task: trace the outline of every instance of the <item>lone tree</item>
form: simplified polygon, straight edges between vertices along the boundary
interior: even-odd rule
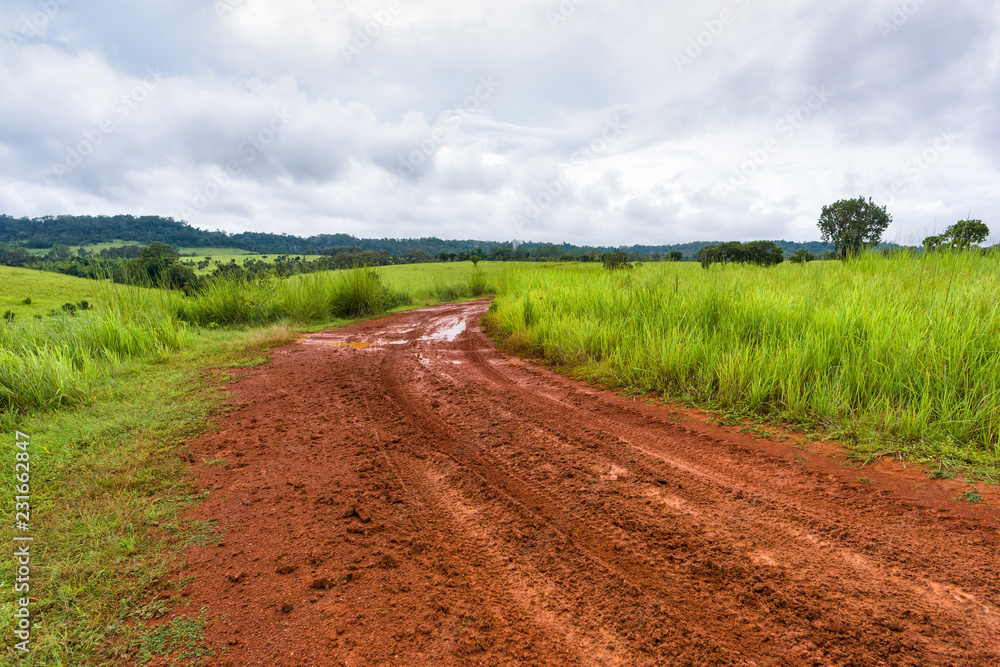
[[[892,219],[885,206],[877,206],[870,197],[867,201],[863,196],[856,199],[845,199],[823,207],[818,225],[822,233],[822,242],[833,243],[838,253],[842,258],[857,255],[864,249],[878,244]]]
[[[813,261],[816,259],[815,255],[806,248],[799,248],[790,259],[790,262],[798,264],[802,264]]]

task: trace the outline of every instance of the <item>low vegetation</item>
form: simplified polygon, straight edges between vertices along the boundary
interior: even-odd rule
[[[487,319],[490,327],[510,349],[535,355],[609,385],[676,398],[738,414],[823,429],[857,444],[906,452],[918,458],[945,458],[973,465],[995,466],[1000,455],[1000,294],[1000,266],[996,257],[977,253],[901,254],[889,257],[871,253],[848,262],[822,262],[766,268],[750,265],[714,266],[706,273],[689,264],[644,265],[636,271],[610,272],[583,266],[550,265],[544,268],[510,268],[497,276],[498,296]]]

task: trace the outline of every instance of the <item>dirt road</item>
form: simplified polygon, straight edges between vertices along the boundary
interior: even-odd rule
[[[195,467],[199,483],[211,494],[189,518],[219,520],[224,542],[188,550],[188,615],[205,606],[210,622],[206,637],[221,665],[1000,665],[1000,514],[996,494],[983,489],[984,505],[955,499],[965,486],[885,461],[861,471],[817,445],[762,440],[708,425],[696,413],[618,397],[499,353],[477,327],[486,302],[438,306],[316,335],[275,352],[272,363],[250,372],[232,386],[243,405],[226,416],[221,429],[190,444],[196,458],[214,463]]]

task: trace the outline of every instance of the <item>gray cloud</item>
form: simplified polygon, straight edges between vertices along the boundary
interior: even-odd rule
[[[178,0],[168,3],[128,3],[112,0],[11,0],[0,12],[0,211],[14,215],[119,212],[174,215],[202,228],[249,229],[305,234],[340,231],[366,236],[446,236],[620,244],[763,238],[816,239],[815,222],[824,203],[861,194],[885,197],[896,221],[889,234],[908,243],[967,214],[997,220],[1000,125],[995,108],[1000,70],[1000,18],[994,2],[907,0],[787,3],[776,0],[714,0],[707,3],[513,0],[507,3],[386,0]]]

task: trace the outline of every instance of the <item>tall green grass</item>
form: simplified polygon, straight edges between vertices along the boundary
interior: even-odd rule
[[[239,277],[223,277],[213,281],[199,294],[178,304],[177,315],[183,320],[203,326],[262,325],[286,320],[301,323],[319,322],[335,319],[366,317],[384,312],[388,309],[411,303],[412,297],[405,292],[388,288],[383,284],[377,271],[368,267],[349,270],[298,275],[290,278],[250,279]]]
[[[963,451],[970,457],[1000,457],[1000,263],[994,255],[937,253],[933,255],[883,257],[874,253],[850,262],[818,262],[765,269],[751,266],[714,267],[709,272],[692,263],[645,266],[634,271],[612,272],[580,265],[513,269],[498,275],[499,297],[486,322],[514,348],[533,353],[612,385],[659,393],[747,415],[827,428],[859,440],[937,447],[936,451]]]
[[[78,316],[67,315],[0,324],[0,414],[4,420],[31,409],[45,409],[85,399],[92,382],[123,359],[148,355],[163,357],[184,345],[191,333],[173,313],[178,297],[163,291],[101,283],[99,288],[99,306]]]
[[[382,273],[391,269],[361,268],[299,275],[286,279],[275,278],[259,280],[236,277],[224,277],[214,280],[202,292],[177,304],[177,314],[182,320],[203,326],[259,325],[283,321],[302,323],[326,322],[332,319],[348,319],[374,316],[398,307],[429,300],[443,302],[483,296],[491,291],[486,272],[481,269],[444,274],[434,273],[429,266],[420,282],[405,278],[385,284]]]

